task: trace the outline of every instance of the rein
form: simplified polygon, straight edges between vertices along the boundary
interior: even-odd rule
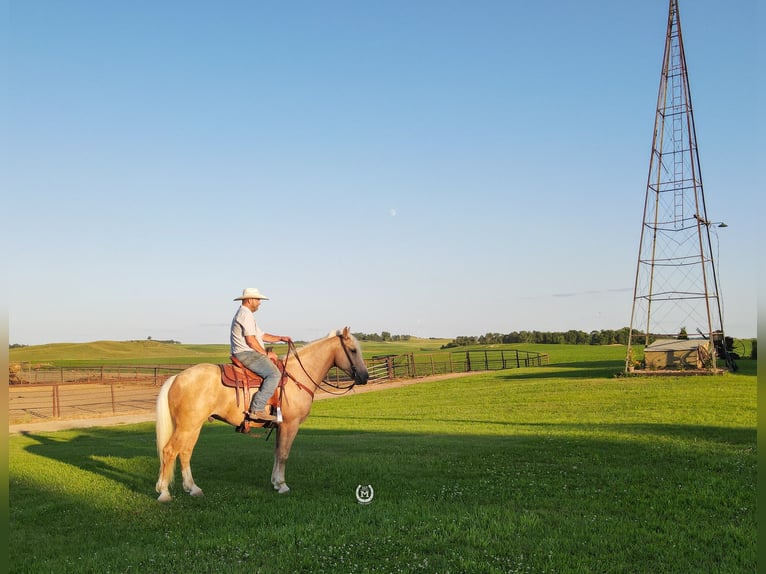
[[[288,352],[285,358],[285,368],[291,351],[292,351],[304,373],[314,385],[316,389],[320,389],[330,394],[337,395],[342,395],[351,391],[356,383],[357,373],[356,368],[352,361],[348,350],[343,342],[341,335],[337,335],[341,346],[345,353],[350,365],[352,378],[352,384],[347,387],[341,387],[334,385],[327,380],[323,380],[317,383],[309,373],[303,364],[292,340],[288,344]],[[301,388],[307,391],[313,398],[314,392],[299,381],[285,369],[285,374]],[[342,392],[334,392],[327,390],[327,386],[331,387],[338,390],[342,390]],[[321,386],[323,382],[325,387]]]

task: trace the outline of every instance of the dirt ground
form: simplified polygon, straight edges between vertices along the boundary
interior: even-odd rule
[[[54,419],[42,422],[32,422],[9,425],[9,434],[18,434],[27,432],[54,431],[95,427],[103,427],[154,421],[156,414],[152,411],[143,411],[134,413],[111,416],[107,415],[99,417],[68,419]],[[481,372],[469,373],[456,373],[411,379],[401,379],[380,383],[372,383],[367,385],[354,387],[350,394],[357,394],[407,386],[424,382],[470,376]],[[345,395],[336,395],[320,392],[315,396],[315,400],[330,399]]]

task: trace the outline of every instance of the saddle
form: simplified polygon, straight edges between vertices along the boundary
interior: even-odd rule
[[[221,381],[224,386],[234,388],[236,394],[237,406],[240,406],[240,394],[241,394],[244,405],[249,406],[250,402],[250,390],[252,386],[257,391],[262,384],[263,378],[245,367],[233,354],[230,358],[232,364],[219,364],[221,375]],[[286,376],[282,362],[278,360],[273,360],[282,375],[282,377],[274,393],[267,402],[267,406],[278,407],[281,389],[284,385]]]

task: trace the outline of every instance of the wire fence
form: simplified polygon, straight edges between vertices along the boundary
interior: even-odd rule
[[[117,366],[38,368],[24,363],[15,365],[9,376],[9,424],[14,424],[59,419],[84,418],[154,411],[159,386],[170,376],[192,365],[138,366]],[[378,384],[399,379],[408,379],[454,373],[501,370],[524,367],[548,365],[548,355],[516,350],[496,351],[465,351],[423,354],[382,355],[366,360],[371,384]],[[347,374],[334,367],[328,374],[327,380],[341,384],[350,380]]]

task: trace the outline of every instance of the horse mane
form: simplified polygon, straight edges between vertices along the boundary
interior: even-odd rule
[[[306,342],[301,348],[301,349],[313,344],[342,335],[342,329],[333,329],[335,330],[330,330],[326,336],[322,337]],[[280,359],[284,360],[287,355],[285,354],[280,356]]]

